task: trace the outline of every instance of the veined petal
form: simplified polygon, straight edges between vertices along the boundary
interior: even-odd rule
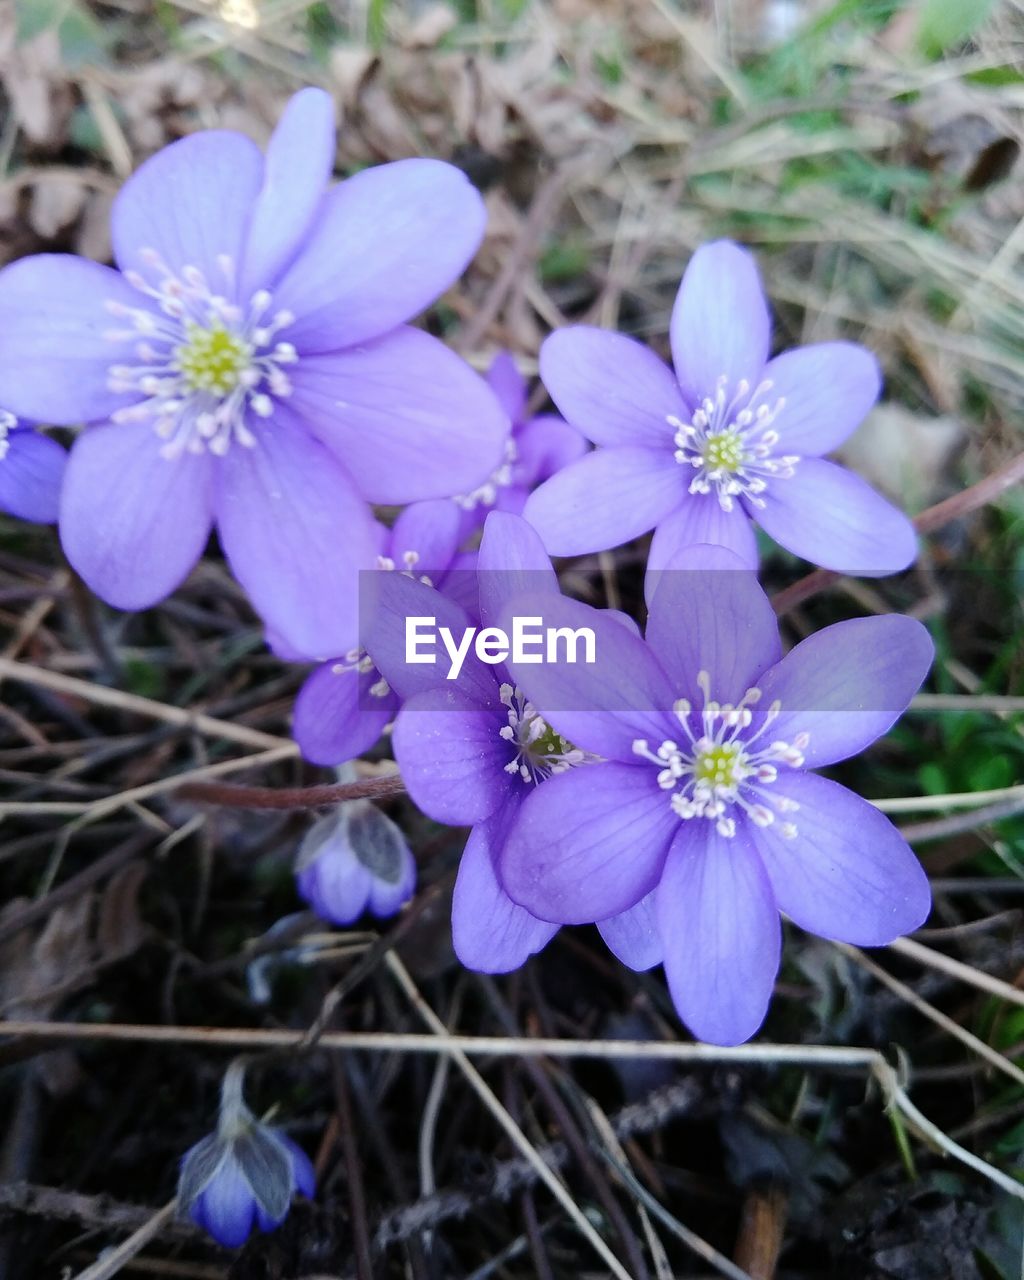
[[[69,455],[60,504],[60,537],[69,561],[90,588],[105,601],[123,610],[145,609],[166,597],[186,578],[206,546],[212,522],[212,466],[210,456],[187,453],[172,461],[161,456],[162,443],[155,433],[135,425],[103,425],[90,428],[77,439]]]
[[[507,718],[468,698],[450,684],[414,696],[401,709],[393,733],[394,753],[410,795],[422,811],[437,821],[453,825],[470,825],[488,818],[522,782],[504,770],[514,753],[498,732]]]
[[[527,382],[519,371],[514,359],[509,351],[501,350],[494,357],[485,376],[488,383],[495,394],[510,422],[517,425],[521,420],[527,404]]]
[[[657,889],[653,891],[633,906],[616,915],[597,922],[597,928],[609,949],[623,964],[637,972],[645,971],[662,962],[663,949],[657,923],[656,906]]]
[[[264,166],[261,151],[251,140],[230,130],[199,131],[167,146],[148,159],[125,184],[114,203],[111,214],[111,231],[115,260],[122,271],[139,270],[148,280],[154,277],[153,269],[143,251],[152,250],[177,276],[186,265],[200,269],[212,290],[230,297],[236,295],[237,278],[253,205],[262,184]],[[223,259],[229,259],[233,270],[225,272]]]
[[[376,743],[387,724],[397,712],[399,702],[393,691],[378,696],[372,691],[382,679],[376,669],[365,674],[343,660],[321,664],[307,679],[300,690],[294,708],[293,735],[305,759],[315,764],[333,766],[358,757]]]
[[[759,558],[755,534],[749,516],[739,504],[734,504],[731,512],[724,511],[715,495],[687,494],[679,506],[657,525],[652,539],[645,577],[645,599],[650,606],[663,570],[671,570],[680,564],[682,556],[696,546],[710,545],[723,547],[736,555],[743,564],[754,571],[758,568]]]
[[[522,517],[495,511],[486,516],[477,565],[480,617],[485,626],[501,626],[502,611],[507,603],[517,596],[529,593],[559,594],[558,580],[538,534]]]
[[[55,523],[58,517],[60,491],[67,460],[67,453],[57,442],[30,428],[19,428],[11,431],[7,437],[7,452],[0,460],[0,509],[21,519],[41,523]]]
[[[512,656],[506,666],[544,719],[576,747],[607,758],[631,762],[637,759],[632,745],[639,738],[659,744],[672,735],[673,720],[671,710],[675,696],[672,686],[649,647],[614,615],[554,593],[532,591],[505,604],[497,624],[512,638],[516,618],[531,619],[529,630],[533,636],[557,627],[563,635],[576,635],[576,641],[562,639],[556,647],[557,661],[542,660],[537,643],[524,643],[521,661]],[[587,662],[586,631],[593,633],[593,662]],[[566,660],[575,651],[575,660]]]
[[[448,499],[435,499],[411,504],[402,510],[396,520],[388,542],[388,554],[400,572],[408,568],[417,576],[427,574],[435,584],[452,563],[458,548],[461,523],[459,509]],[[412,552],[418,558],[408,566],[405,557]]]
[[[559,471],[532,493],[524,509],[524,517],[538,530],[551,556],[576,555],[614,547],[642,535],[666,518],[686,497],[684,478],[669,449],[661,451],[637,447],[600,448]]]
[[[133,344],[110,337],[119,325],[107,307],[108,303],[137,307],[143,299],[119,273],[96,263],[68,255],[46,254],[20,259],[0,271],[0,380],[4,407],[23,417],[62,426],[103,419],[132,401],[132,397],[108,389],[110,368],[130,355]]]
[[[416,329],[400,328],[381,339],[350,350],[303,357],[290,370],[294,388],[290,402],[319,438],[343,460],[366,499],[376,503],[402,503],[472,491],[499,465],[510,427],[493,393],[481,377],[437,339]]]
[[[673,373],[652,351],[634,339],[621,334],[587,326],[574,326],[554,331],[542,344],[540,355],[541,379],[562,415],[589,440],[604,446],[638,446],[663,451],[672,457],[674,429],[668,422],[669,415],[689,419],[690,414]]]
[[[512,465],[512,486],[530,489],[585,455],[590,450],[586,438],[566,421],[554,415],[542,414],[529,419],[515,430],[516,461]],[[499,504],[508,492],[505,488],[498,496]]]
[[[735,704],[782,655],[776,616],[753,570],[746,568],[732,553],[721,547],[698,547],[679,554],[675,568],[663,570],[649,613],[645,640],[673,682],[676,697],[683,696],[699,707],[704,701],[697,680],[700,671],[709,673],[712,699]]]
[[[739,1044],[754,1035],[765,1018],[780,960],[781,933],[778,910],[767,873],[742,827],[732,839],[718,835],[713,823],[701,819],[682,823],[672,845],[656,895],[658,927],[664,944],[664,964],[672,999],[682,1020],[698,1039],[721,1045]]]
[[[344,181],[329,194],[306,245],[275,289],[275,303],[292,311],[299,318],[287,336],[303,353],[332,351],[378,338],[422,312],[458,278],[479,247],[487,219],[482,197],[458,168],[434,159],[407,159],[367,169]]]
[[[862,946],[881,946],[920,927],[929,915],[931,900],[928,878],[917,858],[890,820],[876,808],[842,786],[817,775],[796,771],[780,775],[776,788],[800,807],[793,815],[797,836],[785,839],[774,824],[764,828],[747,828],[770,879],[778,906],[802,928],[827,938]]]
[[[910,520],[854,473],[823,459],[810,457],[800,460],[792,477],[773,481],[762,495],[765,506],[750,513],[770,536],[791,552],[823,567],[848,574],[879,575],[898,572],[912,563],[917,553],[917,536]]]
[[[802,641],[761,679],[762,707],[779,700],[782,712],[770,728],[774,739],[790,742],[801,732],[811,735],[802,752],[806,768],[822,767],[856,754],[885,733],[905,710],[926,677],[934,658],[934,646],[926,628],[915,619],[899,614],[848,620],[831,625]]]
[[[318,88],[308,87],[295,94],[289,101],[271,137],[266,154],[262,186],[251,211],[240,294],[246,298],[261,287],[269,287],[294,258],[321,205],[333,167],[335,152],[334,106],[329,94]]]
[[[720,378],[725,377],[733,394],[741,380],[746,380],[752,389],[758,384],[768,356],[771,328],[770,316],[755,259],[750,252],[729,241],[721,240],[699,247],[687,266],[675,302],[669,327],[675,371],[686,400],[695,407],[706,397],[713,398]]]
[[[877,359],[867,348],[848,342],[829,342],[809,345],[786,352],[770,361],[765,370],[765,378],[773,383],[768,400],[784,399],[785,403],[773,424],[781,439],[776,452],[810,456],[821,456],[837,448],[861,423],[877,400],[881,389],[881,374]]]
[[[279,406],[272,421],[254,426],[255,444],[251,447],[234,447],[219,466],[215,513],[222,544],[233,571],[269,628],[293,651],[320,661],[347,651],[358,643],[359,570],[373,564],[378,540],[372,518],[346,472],[329,451],[309,435],[293,417]]]
[[[501,851],[498,875],[510,896],[538,918],[566,924],[588,923],[608,918],[633,906],[654,888],[661,873],[670,842],[679,823],[650,769],[611,762],[580,766],[547,779],[527,797]]]
[[[518,802],[513,799],[488,820],[473,827],[461,859],[452,901],[452,937],[456,954],[463,965],[477,972],[504,973],[517,969],[532,955],[542,950],[558,930],[558,925],[537,918],[511,900],[500,884],[495,869],[496,856],[516,818]]]

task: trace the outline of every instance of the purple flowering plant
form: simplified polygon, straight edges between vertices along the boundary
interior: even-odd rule
[[[927,876],[902,836],[882,813],[847,789],[813,771],[858,753],[892,727],[932,665],[933,646],[924,626],[895,614],[836,623],[804,640],[783,657],[775,614],[751,571],[724,548],[694,548],[675,571],[664,573],[652,601],[643,640],[582,602],[534,595],[513,601],[507,613],[542,614],[549,625],[593,628],[600,657],[595,665],[511,665],[512,675],[555,731],[600,762],[567,772],[527,797],[502,848],[498,874],[511,898],[543,919],[563,924],[599,921],[637,907],[655,931],[676,1009],[695,1035],[710,1042],[734,1044],[754,1035],[765,1016],[780,958],[779,911],[813,934],[865,946],[880,946],[923,924],[931,904]],[[656,948],[650,929],[645,933],[648,961]],[[629,963],[629,938],[618,953]]]
[[[5,410],[0,409],[0,511],[30,522],[51,524],[57,521],[59,499],[66,461],[65,451],[59,444]]]
[[[856,429],[880,394],[877,359],[865,348],[844,341],[815,344],[768,358],[772,323],[753,256],[730,241],[718,241],[698,249],[686,269],[672,311],[670,333],[674,370],[634,338],[582,325],[558,330],[543,342],[540,359],[542,380],[564,417],[599,447],[540,486],[523,509],[553,555],[574,555],[613,547],[654,529],[648,563],[649,597],[660,569],[669,568],[688,547],[704,544],[726,546],[753,568],[759,562],[752,521],[788,550],[823,567],[850,573],[883,574],[905,569],[916,555],[916,536],[909,520],[853,473],[824,458]]]
[[[367,169],[327,190],[335,155],[333,103],[321,90],[304,89],[290,101],[264,154],[241,134],[220,130],[194,133],[156,153],[128,180],[113,205],[112,234],[117,270],[69,255],[22,258],[0,272],[0,386],[13,413],[59,425],[90,424],[72,447],[59,508],[60,535],[69,560],[98,596],[123,609],[142,609],[162,599],[183,581],[203,551],[214,523],[231,567],[271,631],[293,652],[320,659],[347,651],[355,637],[358,570],[372,565],[380,547],[368,503],[400,504],[470,492],[499,465],[510,425],[488,385],[436,338],[406,325],[460,275],[482,239],[486,215],[481,197],[459,170],[438,160],[411,159]]]

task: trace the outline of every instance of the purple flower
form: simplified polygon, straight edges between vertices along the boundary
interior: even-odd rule
[[[672,311],[670,333],[675,373],[650,351],[627,336],[582,326],[555,331],[541,347],[542,380],[565,418],[601,447],[549,479],[529,498],[524,511],[552,555],[571,555],[613,547],[655,528],[648,567],[648,599],[652,595],[658,571],[673,566],[680,552],[696,544],[725,545],[753,568],[758,564],[752,519],[783,546],[810,561],[841,572],[886,573],[906,568],[917,552],[912,523],[856,475],[823,458],[855,429],[879,396],[880,374],[873,354],[847,341],[798,348],[769,360],[770,318],[755,263],[749,252],[723,240],[698,249],[687,268]]]
[[[59,499],[66,461],[65,450],[56,442],[17,420],[13,414],[0,409],[0,510],[24,520],[41,523],[53,523],[57,520]]]
[[[308,677],[298,695],[294,712],[293,734],[307,760],[317,764],[334,766],[355,758],[372,747],[398,710],[399,699],[363,648],[356,645],[341,656],[322,664]],[[466,567],[476,559],[456,552],[462,529],[459,512],[450,500],[441,499],[409,505],[399,516],[391,530],[378,526],[380,553],[377,559],[378,568],[427,579],[435,587],[444,588],[452,570],[452,586],[461,586],[466,578],[475,579]],[[271,646],[284,658],[302,657],[289,652],[271,635]]]
[[[588,449],[587,439],[557,415],[544,414],[527,417],[527,384],[510,353],[500,350],[491,363],[486,378],[512,425],[512,432],[506,442],[504,459],[487,480],[470,493],[457,496],[454,500],[464,513],[463,537],[482,525],[490,508],[521,515],[530,492],[533,488],[585,454]]]
[[[344,803],[313,825],[302,842],[296,866],[298,890],[319,917],[341,926],[352,924],[367,910],[380,919],[392,916],[409,900],[415,890],[417,865],[399,827],[371,802],[364,800]]]
[[[900,833],[876,808],[836,783],[809,771],[852,756],[888,730],[921,684],[934,650],[922,624],[900,615],[858,619],[829,626],[782,656],[775,616],[753,574],[725,549],[703,547],[688,560],[707,567],[666,572],[653,599],[645,641],[589,606],[552,595],[534,595],[513,602],[516,615],[543,615],[545,624],[595,629],[597,664],[512,666],[513,676],[557,733],[603,761],[553,778],[526,798],[503,846],[498,874],[512,898],[538,917],[559,923],[598,921],[632,910],[635,914],[613,925],[609,945],[628,962],[634,952],[647,964],[661,949],[672,996],[682,1019],[700,1039],[736,1043],[754,1034],[765,1016],[780,956],[779,911],[812,933],[864,946],[882,945],[922,924],[930,907],[928,880]]]
[[[358,569],[371,566],[379,546],[367,502],[393,504],[450,496],[479,484],[499,462],[509,426],[488,386],[438,340],[404,323],[443,293],[470,260],[482,237],[487,212],[462,172],[438,160],[409,159],[363,171],[326,192],[335,154],[332,102],[321,90],[305,89],[290,101],[264,155],[247,137],[223,130],[194,133],[150,158],[127,183],[114,204],[112,229],[117,271],[75,257],[47,254],[18,261],[0,273],[0,380],[14,412],[61,424],[93,423],[71,450],[59,526],[68,558],[99,595],[120,608],[141,609],[163,598],[188,575],[216,522],[225,556],[269,628],[295,651],[320,658],[345,651],[355,640]]]
[[[315,1191],[315,1172],[306,1154],[285,1134],[258,1121],[242,1100],[242,1073],[236,1063],[225,1075],[218,1129],[191,1148],[182,1159],[178,1187],[178,1207],[222,1245],[234,1248],[243,1244],[256,1224],[264,1231],[274,1230],[286,1217],[295,1192],[311,1198]]]

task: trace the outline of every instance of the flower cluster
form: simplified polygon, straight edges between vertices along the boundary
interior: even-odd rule
[[[848,342],[821,343],[772,356],[769,310],[752,255],[726,240],[699,248],[686,268],[670,319],[671,366],[631,337],[579,325],[555,331],[540,348],[541,382],[563,417],[531,414],[528,387],[509,354],[497,353],[483,378],[440,340],[408,323],[438,299],[470,262],[485,232],[486,205],[463,173],[439,159],[409,159],[365,170],[334,184],[334,105],[323,91],[306,88],[289,102],[265,152],[232,131],[196,132],[151,157],[123,187],[112,209],[114,268],[62,254],[24,258],[0,273],[0,508],[32,520],[56,520],[68,560],[99,597],[124,610],[151,607],[183,583],[216,528],[222,551],[264,624],[268,643],[285,660],[318,662],[295,703],[294,734],[308,761],[335,767],[374,749],[386,731],[411,798],[435,821],[470,828],[453,898],[453,945],[465,965],[497,973],[518,967],[564,924],[596,923],[612,953],[637,970],[663,963],[678,1013],[697,1036],[731,1044],[757,1032],[780,964],[780,914],[822,936],[876,946],[920,925],[930,909],[927,879],[901,836],[874,807],[814,771],[851,756],[888,730],[927,674],[933,647],[921,624],[895,615],[838,623],[783,653],[774,615],[758,582],[757,526],[787,550],[829,569],[877,576],[907,568],[917,552],[913,524],[857,476],[828,459],[878,399],[881,373],[871,352]],[[182,1193],[196,1219],[227,1244],[281,1218],[294,1189],[312,1190],[307,1168],[284,1139],[254,1121],[237,1093],[217,1133],[186,1158]],[[396,913],[415,890],[415,863],[401,830],[372,804],[345,805],[309,831],[296,866],[300,894],[334,924]],[[580,665],[466,657],[456,678],[406,659],[406,619],[429,616],[451,631],[493,633],[526,614],[597,636],[598,661]],[[644,584],[647,624],[564,597],[550,558],[609,549],[652,532]],[[82,428],[67,455],[33,424]]]

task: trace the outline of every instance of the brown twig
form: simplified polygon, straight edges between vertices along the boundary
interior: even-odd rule
[[[273,788],[199,782],[185,784],[177,792],[179,798],[234,808],[269,809],[290,809],[319,807],[357,799],[386,799],[404,793],[406,789],[402,778],[396,773],[376,778],[363,779],[351,783],[325,784],[302,788]]]
[[[994,501],[1003,493],[1015,485],[1024,482],[1024,453],[1020,453],[1003,467],[964,490],[920,512],[912,521],[919,533],[928,534]],[[777,616],[782,616],[818,593],[842,576],[833,570],[816,569],[777,593],[771,600]]]

